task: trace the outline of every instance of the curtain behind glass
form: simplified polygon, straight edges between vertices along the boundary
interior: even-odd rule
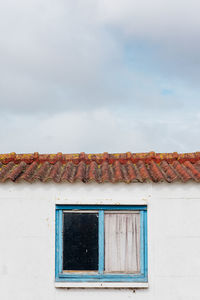
[[[138,212],[131,213],[121,212],[106,212],[105,215],[105,272],[115,272],[136,273],[140,272],[140,213]]]

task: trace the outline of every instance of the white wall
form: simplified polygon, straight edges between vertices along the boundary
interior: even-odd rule
[[[0,300],[47,300],[62,300],[67,299],[74,300],[95,299],[114,300],[118,299],[153,300],[194,300],[200,299],[200,185],[195,183],[159,184],[103,184],[99,185],[94,183],[88,184],[79,183],[71,184],[36,183],[32,184],[24,183],[5,183],[0,185]],[[65,204],[80,203],[84,204],[93,203],[144,204],[148,204],[148,249],[149,271],[149,288],[134,291],[129,290],[109,289],[61,289],[55,288],[54,280],[55,256],[55,203]]]

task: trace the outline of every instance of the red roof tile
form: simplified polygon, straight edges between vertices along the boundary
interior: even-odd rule
[[[120,182],[130,183],[135,182],[166,182],[170,183],[175,181],[184,182],[191,180],[196,182],[200,182],[200,152],[180,154],[176,153],[157,153],[153,152],[145,153],[126,153],[110,154],[106,153],[98,154],[87,154],[83,153],[77,154],[64,154],[60,153],[54,154],[41,154],[37,153],[29,154],[15,154],[14,152],[9,154],[0,154],[0,182],[4,182],[10,180],[14,182],[25,181],[29,182],[40,181],[42,182],[53,181],[57,183],[62,182],[67,182],[72,183],[78,181],[86,183],[91,181],[100,183],[107,182],[115,183]]]

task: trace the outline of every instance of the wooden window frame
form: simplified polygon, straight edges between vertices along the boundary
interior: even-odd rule
[[[144,282],[148,282],[148,272],[147,249],[147,206],[143,205],[76,205],[56,205],[55,226],[56,224],[55,237],[55,281],[58,282]],[[128,211],[127,212],[139,211],[140,215],[140,263],[141,267],[140,273],[134,274],[127,273],[127,274],[122,273],[118,274],[104,273],[104,211],[114,211],[112,212],[121,211]],[[63,247],[62,243],[63,237],[63,212],[67,212],[65,211],[74,212],[84,211],[91,212],[98,211],[99,215],[98,250],[99,248],[99,266],[98,271],[94,274],[83,272],[70,272],[68,273],[62,269],[62,257]]]

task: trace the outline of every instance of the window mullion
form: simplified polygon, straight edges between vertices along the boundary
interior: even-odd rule
[[[104,268],[104,212],[105,211],[101,210],[99,212],[99,274],[103,274]]]
[[[58,269],[59,273],[62,273],[63,259],[63,212],[62,210],[58,210],[58,223],[59,229],[58,227],[59,233],[58,241],[59,247],[58,259],[59,263],[58,262],[59,267]]]
[[[148,263],[147,248],[148,248],[147,241],[147,211],[145,211],[143,212],[144,216],[144,232],[145,230],[144,239],[144,276],[147,277],[148,267]]]
[[[141,274],[144,274],[144,211],[141,211],[140,214],[140,264]]]

